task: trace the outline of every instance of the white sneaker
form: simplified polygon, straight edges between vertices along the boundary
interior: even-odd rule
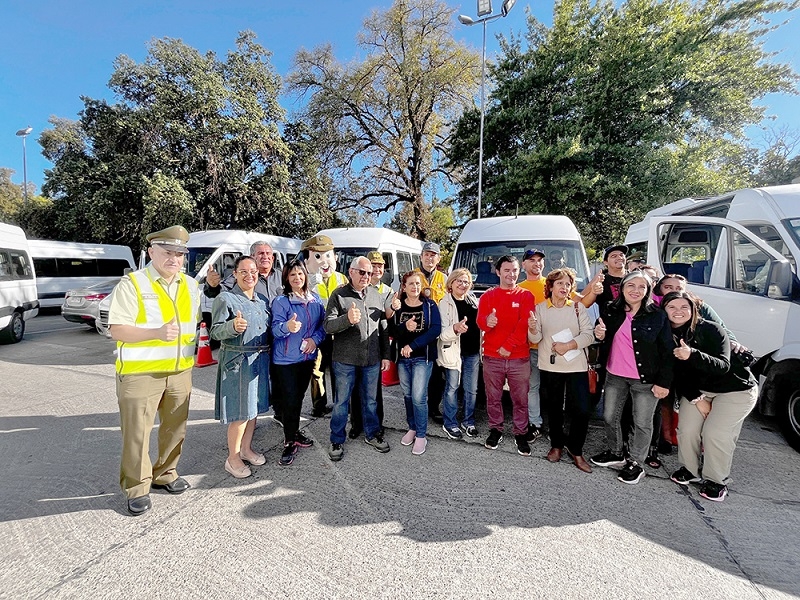
[[[410,430],[401,438],[401,444],[405,446],[409,446],[414,443],[416,436],[416,431]]]

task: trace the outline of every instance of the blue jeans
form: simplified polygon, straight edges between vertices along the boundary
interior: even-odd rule
[[[397,362],[399,380],[403,393],[409,430],[415,430],[417,439],[426,437],[428,418],[428,382],[432,372],[433,362],[427,361],[425,357],[408,358],[402,358]]]
[[[474,419],[480,362],[480,354],[462,356],[461,371],[453,369],[445,369],[446,385],[443,406],[444,425],[450,429],[458,427],[457,415],[458,407],[458,391],[460,386],[463,391],[464,405],[464,417],[462,423],[465,427],[474,426]]]
[[[629,442],[629,452],[631,459],[643,464],[646,458],[652,436],[653,424],[653,416],[659,402],[652,392],[652,384],[643,384],[637,379],[626,378],[608,373],[605,382],[604,394],[605,398],[604,419],[606,423],[606,433],[609,449],[616,454],[622,455],[622,414],[629,395],[631,396],[634,427],[633,437]]]
[[[536,349],[530,349],[530,363],[531,369],[530,386],[528,396],[528,419],[529,423],[537,427],[541,428],[542,424],[540,388],[541,384],[541,378],[538,363],[538,348]]]
[[[348,417],[350,397],[355,387],[358,386],[361,399],[361,407],[366,439],[374,438],[379,432],[380,427],[377,415],[377,406],[376,397],[378,381],[380,374],[380,363],[366,366],[357,366],[333,361],[332,366],[336,387],[335,400],[331,417],[331,429],[330,442],[337,444],[343,444],[346,439],[346,426]]]

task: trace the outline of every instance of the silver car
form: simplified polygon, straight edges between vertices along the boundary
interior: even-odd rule
[[[97,328],[99,332],[104,333],[103,328],[97,326],[101,324],[100,313],[100,303],[109,296],[120,279],[116,279],[110,282],[105,282],[84,288],[67,291],[61,310],[62,316],[67,320],[73,322],[84,323],[92,328]]]

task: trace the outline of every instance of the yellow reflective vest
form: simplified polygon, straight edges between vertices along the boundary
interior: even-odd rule
[[[116,372],[122,375],[131,374],[179,372],[191,368],[194,364],[194,359],[197,319],[200,300],[198,282],[182,273],[175,276],[180,278],[175,301],[171,298],[162,285],[153,279],[148,269],[128,273],[137,292],[139,308],[135,326],[156,329],[175,318],[180,330],[179,336],[175,340],[168,342],[156,339],[135,343],[117,342]]]
[[[315,290],[321,300],[323,305],[327,307],[327,302],[332,292],[339,287],[348,283],[349,281],[346,276],[341,273],[334,271],[327,281],[328,282],[322,281],[315,286]]]

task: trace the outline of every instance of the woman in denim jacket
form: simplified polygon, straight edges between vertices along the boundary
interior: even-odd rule
[[[638,484],[645,475],[642,465],[645,461],[652,436],[654,414],[660,399],[666,397],[672,384],[673,354],[674,344],[669,323],[664,312],[651,302],[652,281],[639,270],[625,275],[620,285],[620,295],[603,309],[595,329],[595,337],[603,342],[600,349],[600,360],[607,370],[604,392],[605,396],[605,408],[604,412],[608,450],[591,458],[597,466],[623,467],[617,479],[628,484]],[[629,396],[632,400],[634,432],[630,446],[630,457],[626,460],[622,454],[622,413]]]

